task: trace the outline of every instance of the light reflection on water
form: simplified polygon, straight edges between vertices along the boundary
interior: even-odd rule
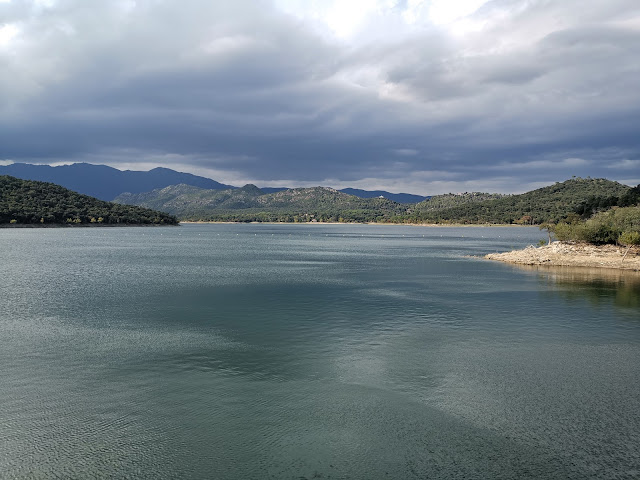
[[[127,228],[0,231],[3,273],[0,277],[0,361],[3,366],[0,394],[0,469],[7,478],[125,476],[161,478],[635,478],[640,468],[636,447],[640,442],[640,323],[638,319],[638,276],[600,271],[516,267],[468,257],[535,244],[542,234],[535,228],[443,228],[346,225],[199,225],[174,228]]]
[[[640,272],[625,271],[621,270],[599,268],[575,267],[518,266],[521,270],[537,272],[541,280],[557,287],[557,293],[573,300],[585,298],[595,307],[602,305],[611,304],[626,309],[640,309]],[[636,320],[640,321],[638,310],[630,310]]]

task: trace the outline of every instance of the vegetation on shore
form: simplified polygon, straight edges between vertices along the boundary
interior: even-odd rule
[[[630,207],[613,207],[606,211],[598,212],[586,220],[582,220],[576,215],[568,221],[552,224],[544,224],[539,228],[548,230],[550,239],[552,234],[560,241],[580,242],[601,245],[611,244],[627,246],[627,253],[631,247],[640,245],[640,206],[632,206]]]
[[[541,240],[541,246],[537,248],[530,246],[522,250],[486,255],[486,258],[518,264],[617,268],[640,271],[640,259],[637,254],[640,243],[640,205],[633,206],[614,206],[607,210],[598,212],[585,220],[575,213],[562,222],[542,224],[540,228],[548,231],[549,237],[548,246]],[[618,199],[616,203],[639,202],[632,190],[625,198]],[[636,254],[625,261],[633,248]],[[552,235],[558,240],[552,243]],[[634,190],[638,193],[638,186]]]
[[[11,225],[137,225],[175,225],[179,222],[176,217],[165,213],[135,206],[111,203],[77,193],[60,186],[46,182],[23,180],[9,176],[0,176],[0,224]]]

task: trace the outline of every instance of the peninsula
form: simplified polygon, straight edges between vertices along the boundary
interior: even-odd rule
[[[586,220],[582,220],[575,216],[570,221],[543,225],[539,228],[549,231],[549,244],[538,248],[531,245],[523,250],[501,253],[488,254],[485,258],[519,264],[530,265],[548,265],[615,268],[619,269],[640,271],[640,206],[616,207],[596,213]],[[552,234],[558,241],[552,243]]]
[[[556,241],[548,245],[537,247],[531,245],[524,249],[501,253],[488,254],[483,258],[510,263],[524,265],[564,266],[579,267],[592,267],[628,270],[640,272],[640,248],[636,247],[630,248],[613,245],[594,245],[586,243],[573,243]]]

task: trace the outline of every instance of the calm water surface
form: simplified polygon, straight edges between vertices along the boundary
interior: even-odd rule
[[[501,478],[639,478],[640,466],[640,275],[578,270],[520,268],[468,257],[526,246],[545,236],[535,228],[444,228],[349,225],[190,225],[172,228],[0,229],[0,478],[93,478],[98,477],[256,479]]]

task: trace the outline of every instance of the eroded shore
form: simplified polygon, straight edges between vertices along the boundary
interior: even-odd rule
[[[501,253],[487,254],[484,258],[510,263],[524,265],[535,265],[609,268],[636,271],[640,272],[640,249],[632,248],[625,257],[626,248],[613,245],[606,245],[598,246],[587,244],[581,244],[554,242],[549,245],[538,247],[531,245],[524,249]]]

